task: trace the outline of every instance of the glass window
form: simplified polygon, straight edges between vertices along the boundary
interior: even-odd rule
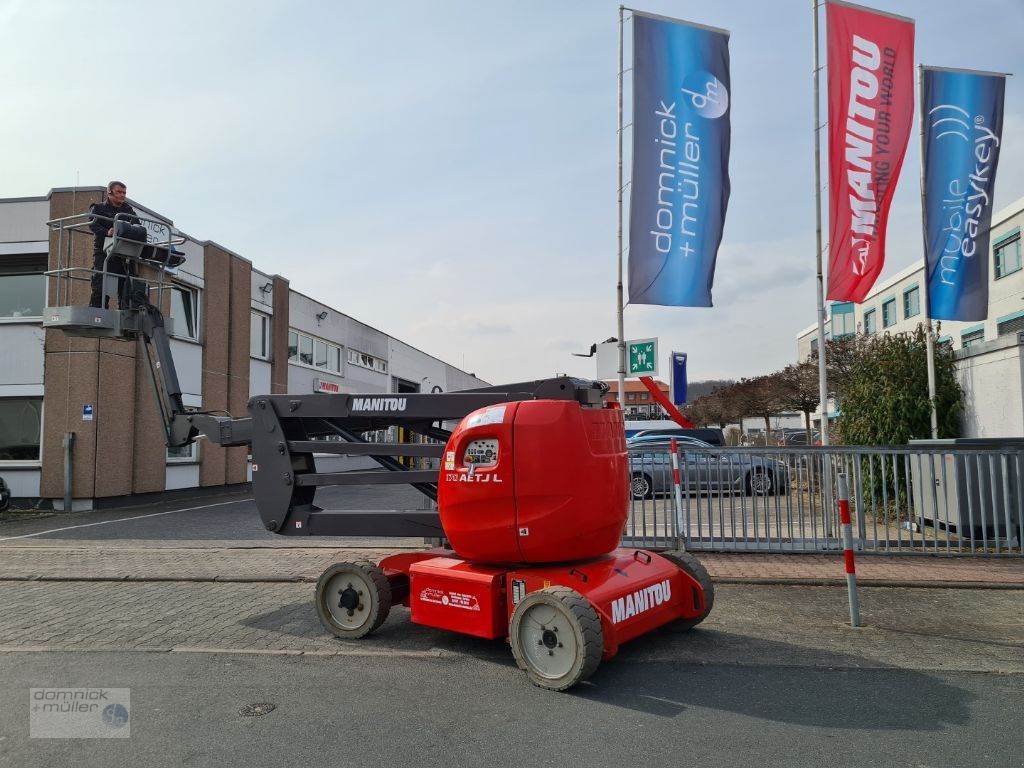
[[[812,338],[810,344],[811,353],[813,354],[818,352],[818,338]]]
[[[872,335],[877,333],[877,325],[876,310],[872,309],[864,313],[864,333],[867,335]]]
[[[1016,317],[998,323],[997,328],[997,333],[999,336],[1008,335],[1024,331],[1024,315]]]
[[[288,340],[288,357],[289,361],[295,361],[298,357],[298,334],[294,331],[289,331]]]
[[[896,309],[896,302],[895,297],[884,302],[883,301],[882,308],[883,327],[888,328],[895,324],[897,320]]]
[[[913,317],[920,313],[920,293],[919,289],[916,285],[903,293],[903,306],[905,319]]]
[[[171,317],[174,321],[173,328],[173,336],[194,340],[198,340],[198,303],[196,291],[182,286],[174,285],[171,289]]]
[[[270,355],[270,317],[262,313],[256,312],[251,312],[251,356],[263,359],[269,359]]]
[[[848,335],[852,335],[855,331],[855,317],[853,312],[845,312],[832,315],[831,322],[832,336],[835,338],[841,338]]]
[[[0,461],[38,461],[40,457],[40,447],[42,398],[0,398]]]
[[[313,365],[313,342],[312,338],[305,336],[300,336],[299,341],[299,362],[308,365]]]
[[[168,462],[192,462],[196,461],[197,449],[196,443],[192,443],[188,445],[180,447],[167,447],[166,457]]]
[[[994,250],[995,266],[995,279],[999,279],[1022,269],[1021,243],[1019,236],[1010,241],[1001,244]]]
[[[984,329],[980,329],[969,333],[962,334],[961,340],[963,348],[966,348],[980,343],[984,341]]]
[[[314,363],[316,367],[326,368],[328,359],[326,342],[316,340],[314,343]]]
[[[45,275],[32,273],[25,274],[24,270],[5,274],[0,271],[0,318],[8,319],[37,318],[42,318],[45,297]]]
[[[330,368],[336,373],[341,373],[341,349],[337,347],[331,347],[330,362]]]

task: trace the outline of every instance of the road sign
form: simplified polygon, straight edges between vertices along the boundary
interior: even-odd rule
[[[658,344],[656,338],[633,340],[627,342],[627,376],[657,375]]]

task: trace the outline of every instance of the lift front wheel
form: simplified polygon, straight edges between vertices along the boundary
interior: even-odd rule
[[[317,582],[315,597],[317,612],[324,627],[338,637],[346,639],[358,639],[377,629],[385,620],[390,609],[392,600],[390,584],[380,567],[368,562],[345,562],[333,564],[325,570]]]
[[[523,598],[513,613],[510,629],[510,641],[515,660],[535,685],[552,690],[562,691],[589,677],[598,668],[603,652],[603,634],[599,616],[589,601],[576,591],[565,587],[550,587],[530,594]]]

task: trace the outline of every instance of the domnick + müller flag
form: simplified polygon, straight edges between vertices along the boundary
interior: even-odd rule
[[[828,299],[861,302],[875,282],[884,265],[884,247],[887,218],[912,127],[914,104],[913,69],[914,21],[832,0],[827,3],[830,237],[829,247]]]
[[[1005,75],[1000,74],[922,67],[922,103],[924,174],[924,222],[929,316],[934,319],[973,321],[984,321],[988,314],[988,269],[992,198],[1000,150],[1005,82]]]
[[[718,248],[721,242],[730,189],[728,166],[730,143],[730,89],[728,32],[633,11],[633,136],[628,269],[629,303],[705,307],[712,306],[711,294]]]

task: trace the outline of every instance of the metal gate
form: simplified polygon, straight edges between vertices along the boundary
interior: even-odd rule
[[[877,447],[842,446],[785,448],[763,447],[716,448],[679,444],[679,494],[675,493],[670,449],[667,445],[630,450],[631,508],[622,545],[661,548],[682,544],[689,549],[728,551],[817,552],[841,550],[838,515],[834,501],[838,473],[848,476],[856,546],[859,551],[928,554],[976,554],[1021,556],[1024,535],[1024,450],[1019,447],[990,448]]]

